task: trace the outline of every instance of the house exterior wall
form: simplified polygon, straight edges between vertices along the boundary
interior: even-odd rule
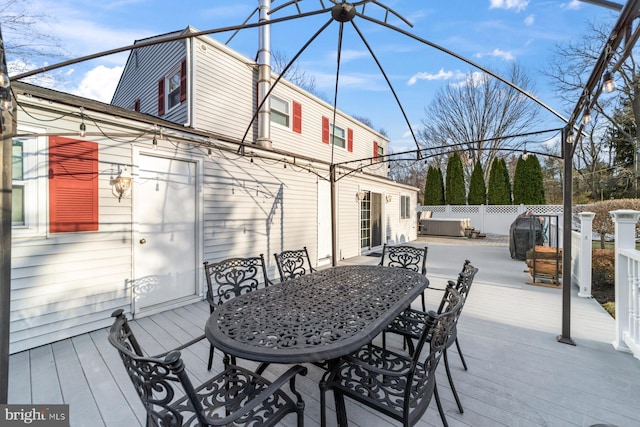
[[[126,71],[119,82],[112,100],[113,105],[133,110],[135,101],[139,99],[140,112],[152,115],[158,116],[158,81],[165,78],[172,71],[179,67],[183,59],[187,59],[190,45],[189,38],[145,47],[131,51],[125,66]],[[171,110],[167,108],[162,118],[175,123],[188,124],[188,103],[182,103]]]
[[[339,111],[335,125],[353,132],[352,152],[323,142],[323,117],[334,117],[331,106],[284,80],[272,92],[277,97],[302,106],[301,130],[271,124],[272,150],[248,144],[243,155],[237,148],[256,107],[256,64],[214,41],[188,41],[176,41],[135,50],[128,59],[127,66],[113,99],[113,106],[25,84],[15,84],[21,110],[29,114],[18,114],[18,133],[30,150],[29,191],[26,207],[28,224],[13,228],[12,254],[11,353],[108,326],[112,310],[119,308],[138,316],[135,302],[136,264],[135,246],[140,240],[135,186],[138,152],[157,153],[168,158],[192,158],[202,165],[197,195],[199,239],[196,244],[199,298],[204,296],[204,279],[201,261],[215,262],[230,257],[264,254],[270,278],[277,278],[273,253],[307,246],[313,264],[318,261],[318,235],[319,231],[318,180],[329,180],[329,163],[350,162],[340,167],[340,179],[336,182],[338,259],[364,254],[372,248],[360,248],[360,206],[355,194],[360,190],[383,194],[383,242],[393,243],[416,239],[415,211],[411,220],[399,219],[399,195],[410,194],[414,207],[418,190],[386,179],[386,165],[371,160],[376,141],[386,150],[386,138]],[[96,231],[51,233],[48,142],[60,137],[97,143],[98,222]],[[187,100],[157,119],[158,109],[158,82],[178,66],[185,60]],[[112,181],[124,167],[133,173],[134,189],[121,200],[113,194]],[[87,125],[87,137],[79,138],[78,131],[81,120]],[[256,138],[254,124],[245,143],[249,144]],[[364,167],[360,172],[346,175],[350,169]],[[129,111],[138,103],[141,114]],[[80,105],[85,109],[84,118],[79,117]]]
[[[241,55],[210,37],[202,36],[190,40],[176,41],[136,49],[130,56],[111,104],[130,109],[136,99],[140,99],[141,111],[157,116],[157,81],[175,67],[183,58],[187,58],[187,100],[174,112],[161,117],[166,120],[189,125],[193,128],[212,132],[250,144],[257,139],[257,122],[251,121],[258,106],[257,93],[258,66],[256,62]],[[291,121],[288,128],[271,122],[271,138],[274,149],[337,163],[375,157],[374,146],[378,145],[387,153],[387,138],[340,111],[336,111],[336,126],[353,133],[352,151],[323,142],[322,127],[323,118],[333,119],[333,107],[322,100],[281,78],[270,94],[289,103],[291,116],[294,101],[300,104],[302,113],[301,133],[294,131]],[[368,172],[386,177],[386,167],[370,168]],[[186,28],[185,33],[196,31],[192,28]],[[271,81],[276,83],[277,77],[274,73]]]
[[[11,305],[10,324],[12,352],[34,347],[105,326],[110,324],[109,315],[113,310],[130,302],[130,296],[124,282],[131,275],[131,200],[118,201],[111,193],[110,179],[117,171],[118,165],[130,164],[131,150],[129,144],[98,138],[99,146],[98,162],[99,231],[70,233],[50,233],[48,217],[48,185],[47,136],[24,137],[25,148],[38,158],[36,170],[27,171],[28,177],[35,185],[29,189],[30,201],[25,208],[33,213],[32,218],[25,226],[14,227],[12,234]],[[49,110],[49,102],[32,99],[33,104],[47,105],[47,110],[27,108],[30,114],[18,114],[18,133],[61,134],[76,139],[79,121],[59,120],[61,112],[77,111],[62,106],[56,111]],[[107,133],[120,132],[120,128],[102,122],[103,130]]]

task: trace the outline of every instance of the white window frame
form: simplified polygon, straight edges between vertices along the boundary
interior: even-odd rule
[[[400,198],[400,219],[402,220],[411,219],[411,196],[407,195],[401,195]]]
[[[331,123],[330,122],[329,128],[329,132],[330,144],[338,148],[346,150],[348,149],[347,130]],[[342,141],[344,145],[335,145],[336,140]]]
[[[270,99],[270,119],[272,124],[279,127],[286,129],[291,129],[292,125],[292,109],[291,102],[277,96],[271,94]],[[278,116],[282,117],[286,120],[286,124],[279,123],[279,122],[274,120],[274,113]],[[276,104],[281,103],[286,107],[286,111],[283,111],[275,106],[273,101],[276,101]]]
[[[23,180],[13,180],[11,184],[20,184],[24,189],[24,224],[12,224],[12,236],[19,237],[46,235],[46,219],[48,215],[47,205],[48,173],[48,160],[47,137],[36,135],[46,133],[45,129],[18,126],[17,134],[34,134],[34,136],[15,137],[23,142]]]
[[[181,82],[181,67],[177,65],[165,78],[165,98],[166,112],[173,110],[181,104],[180,98]],[[171,82],[174,77],[178,78],[177,79],[177,85],[175,89],[171,91]],[[171,102],[171,96],[173,92],[177,97],[177,102],[172,105]]]

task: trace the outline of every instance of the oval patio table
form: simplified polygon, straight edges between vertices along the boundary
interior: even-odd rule
[[[400,268],[356,265],[335,267],[319,271],[239,296],[217,307],[206,323],[205,333],[211,343],[225,353],[249,360],[272,363],[304,363],[328,361],[353,352],[371,341],[428,286],[429,282],[423,274]]]

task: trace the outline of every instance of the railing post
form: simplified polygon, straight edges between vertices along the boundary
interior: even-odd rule
[[[579,283],[579,289],[578,296],[582,297],[591,298],[592,270],[592,223],[596,213],[590,212],[583,212],[579,214],[581,225],[580,239],[581,243],[579,251],[579,257],[580,257],[578,277]]]
[[[635,249],[635,226],[640,217],[640,212],[633,210],[617,210],[609,212],[612,218],[615,226],[615,300],[616,334],[613,345],[616,350],[623,351],[630,351],[624,340],[624,335],[628,330],[629,324],[632,314],[629,288],[628,259],[619,254],[621,249]]]

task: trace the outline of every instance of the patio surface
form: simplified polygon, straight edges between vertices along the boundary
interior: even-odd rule
[[[611,344],[614,337],[614,321],[594,300],[577,297],[577,288],[572,290],[571,335],[577,346],[558,343],[555,338],[561,332],[561,290],[525,284],[531,280],[524,263],[510,258],[506,236],[489,236],[485,239],[422,237],[410,244],[417,246],[428,245],[427,274],[433,286],[442,287],[449,278],[454,280],[465,259],[469,259],[479,269],[459,323],[459,340],[470,370],[464,372],[454,347],[449,353],[455,383],[465,410],[464,414],[458,413],[442,366],[438,371],[438,385],[450,426],[590,426],[598,424],[634,427],[640,425],[640,361],[628,354],[615,351]],[[9,403],[70,403],[71,426],[105,426],[124,427],[144,425],[144,412],[116,351],[108,343],[105,329],[12,355],[10,359]],[[162,352],[201,334],[209,311],[205,301],[136,320],[131,324],[145,350],[153,354]],[[319,395],[317,383],[323,373],[319,368],[310,365],[308,376],[298,378],[299,388],[306,396],[305,425],[319,426]],[[198,383],[212,375],[205,369],[209,343],[204,340],[182,354],[194,382]],[[347,400],[347,411],[351,425],[365,427],[399,425]],[[434,402],[417,426],[441,426]],[[360,256],[340,263],[376,264],[380,258],[373,256]],[[436,309],[441,294],[426,290],[427,304]],[[264,376],[271,376],[283,372],[287,366],[271,364]],[[220,371],[222,356],[216,352],[213,371]],[[282,424],[295,426],[295,417],[289,415]],[[335,413],[329,412],[329,426],[335,425]],[[388,341],[391,346],[400,346],[400,340]],[[250,362],[241,361],[244,366],[256,366]]]

